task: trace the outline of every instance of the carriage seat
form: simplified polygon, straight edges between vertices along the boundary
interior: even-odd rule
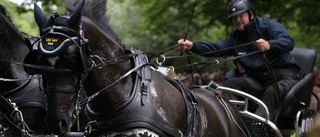
[[[316,57],[316,51],[312,49],[300,48],[295,47],[291,52],[301,69],[302,77],[302,79],[295,85],[289,90],[283,99],[281,112],[279,117],[278,126],[282,126],[286,127],[289,126],[290,128],[294,128],[294,124],[290,122],[288,122],[288,119],[292,119],[290,121],[294,122],[294,120],[298,111],[305,108],[308,108],[310,103],[311,97],[311,95],[313,91],[314,81],[313,68],[315,63]]]

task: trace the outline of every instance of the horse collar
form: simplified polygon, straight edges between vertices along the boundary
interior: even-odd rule
[[[145,66],[148,62],[147,58],[140,50],[131,49],[129,52],[132,54],[137,54],[133,58],[135,66],[142,66],[135,70],[136,74],[134,87],[131,93],[130,99],[117,110],[113,111],[107,114],[98,114],[90,109],[89,105],[86,106],[84,111],[89,118],[96,120],[89,122],[86,129],[98,128],[94,130],[84,131],[88,134],[92,134],[110,132],[135,128],[137,127],[149,129],[155,132],[161,136],[181,136],[181,132],[171,125],[160,116],[157,111],[154,103],[152,103],[150,94],[149,90],[151,79],[151,70],[150,66]]]
[[[9,91],[3,91],[5,92],[0,95],[5,95],[3,96],[13,94],[19,91],[20,91],[24,88],[30,83],[31,79],[30,80],[31,76],[29,76],[27,80],[26,78],[26,81],[22,83],[22,84],[15,88]]]

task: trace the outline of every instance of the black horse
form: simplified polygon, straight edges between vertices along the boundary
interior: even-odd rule
[[[213,93],[207,90],[199,88],[189,90],[178,81],[167,77],[153,69],[157,68],[151,64],[143,52],[135,49],[127,49],[123,46],[115,33],[108,24],[109,20],[106,15],[106,0],[78,1],[68,1],[64,4],[72,14],[70,16],[54,14],[48,20],[39,7],[35,3],[35,19],[40,29],[41,41],[35,63],[47,67],[47,69],[41,69],[39,73],[43,74],[45,90],[48,94],[48,114],[47,121],[53,133],[58,134],[67,134],[74,120],[73,114],[78,114],[77,101],[79,90],[83,86],[89,97],[85,107],[83,107],[81,115],[83,119],[88,121],[86,126],[85,133],[88,136],[140,136],[147,137],[166,136],[170,137],[185,136],[210,137],[249,136],[245,126],[242,122],[241,118],[237,112],[228,101]]]
[[[24,71],[23,66],[19,64],[23,62],[24,58],[29,52],[30,41],[17,29],[8,15],[4,6],[0,5],[0,71],[1,69],[0,78],[0,102],[1,100],[0,107],[0,136],[22,136],[22,134],[45,133],[46,129],[44,125],[45,125],[46,106],[46,101],[44,93],[44,90],[41,86],[41,77],[38,75],[29,75]],[[11,115],[18,113],[13,109],[17,107],[22,113],[22,117],[18,114],[14,116]],[[16,106],[10,104],[15,103]],[[22,130],[29,131],[27,133]]]

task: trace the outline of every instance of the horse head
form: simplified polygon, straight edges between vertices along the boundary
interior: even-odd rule
[[[69,132],[74,120],[76,102],[79,97],[80,86],[77,81],[82,79],[78,72],[82,72],[81,68],[83,68],[81,60],[81,55],[82,45],[79,44],[84,41],[83,40],[79,32],[81,29],[81,15],[84,3],[84,1],[76,12],[70,16],[64,15],[52,14],[48,20],[38,5],[34,3],[34,11],[36,23],[38,24],[40,31],[41,38],[38,47],[38,51],[34,53],[35,64],[45,66],[52,69],[39,70],[43,77],[45,90],[47,95],[48,111],[46,119],[48,128],[55,134],[63,134]]]
[[[104,89],[108,85],[112,84],[119,76],[119,73],[124,74],[127,70],[131,68],[131,62],[120,58],[117,62],[115,58],[126,54],[124,47],[114,34],[116,34],[109,27],[108,21],[104,13],[97,17],[95,12],[106,12],[102,8],[106,8],[106,0],[102,1],[89,1],[80,3],[69,3],[68,9],[71,13],[71,16],[54,14],[48,19],[45,16],[40,8],[35,4],[34,13],[35,11],[35,19],[40,29],[41,38],[36,57],[36,64],[48,67],[45,69],[40,69],[40,72],[43,76],[48,102],[48,108],[47,123],[49,127],[54,133],[61,134],[68,132],[73,121],[72,115],[74,111],[76,99],[79,93],[79,89],[83,84],[88,95],[92,96],[98,91]],[[123,91],[119,92],[118,88],[123,88],[124,83],[130,85],[133,81],[126,79],[107,88],[108,92],[103,92],[104,97],[89,98],[92,107],[98,113],[108,112],[105,108],[116,108],[128,99],[129,94],[124,94]]]

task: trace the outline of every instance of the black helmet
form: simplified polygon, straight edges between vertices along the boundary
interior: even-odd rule
[[[248,11],[250,11],[254,12],[254,7],[249,0],[234,0],[230,2],[227,9],[228,11],[228,17],[226,18],[230,19],[232,17]]]

